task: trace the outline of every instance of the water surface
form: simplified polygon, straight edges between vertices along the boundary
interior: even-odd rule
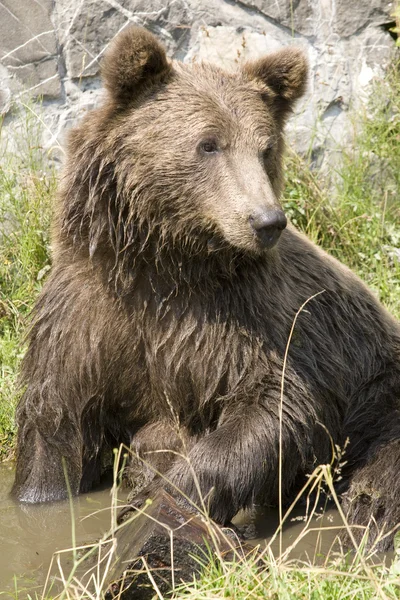
[[[32,594],[36,591],[40,597],[52,557],[54,552],[72,547],[72,530],[71,509],[69,501],[39,505],[26,505],[15,502],[9,495],[14,475],[12,466],[0,464],[0,600],[13,598],[14,583],[12,578],[17,577],[18,587],[18,600],[26,599],[27,589]],[[291,515],[294,519],[287,522],[282,537],[282,546],[284,550],[298,540],[290,554],[291,558],[312,558],[328,553],[337,534],[337,530],[328,529],[341,523],[337,511],[333,509],[327,510],[322,519],[314,519],[312,525],[315,530],[301,537],[304,526],[303,516],[305,511],[304,507],[300,507]],[[75,528],[76,546],[89,544],[100,538],[111,528],[111,508],[110,481],[103,488],[80,496],[72,500]],[[256,536],[250,543],[265,545],[274,533],[279,522],[278,510],[258,510],[254,516],[239,514],[235,521],[237,525],[250,524]],[[275,554],[279,553],[280,541],[278,536],[271,546]],[[122,491],[119,495],[121,504],[126,500],[126,492]],[[58,572],[55,567],[51,573]]]
[[[0,464],[0,595],[0,599],[13,597],[12,592],[15,588],[13,577],[17,578],[19,595],[18,600],[26,597],[26,590],[37,591],[39,598],[45,581],[53,553],[72,546],[72,530],[71,509],[69,501],[38,505],[27,505],[16,502],[9,496],[14,477],[14,471],[10,465]],[[72,503],[74,515],[76,545],[83,545],[99,539],[111,528],[111,508],[110,485],[103,488],[73,499]]]

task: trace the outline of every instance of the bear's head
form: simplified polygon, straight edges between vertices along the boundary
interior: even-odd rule
[[[191,253],[216,252],[223,248],[258,254],[275,246],[287,221],[279,203],[282,184],[282,132],[285,121],[294,103],[305,90],[308,64],[301,50],[288,47],[228,73],[210,64],[183,64],[168,60],[165,51],[154,36],[145,30],[133,27],[117,36],[104,58],[102,73],[108,99],[101,109],[92,112],[71,135],[64,197],[68,194],[61,224],[76,238],[84,239],[91,255],[109,244],[119,257],[130,248],[143,248],[157,240],[159,245],[180,245]]]

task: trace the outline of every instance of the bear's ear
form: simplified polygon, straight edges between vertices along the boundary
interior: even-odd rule
[[[132,26],[126,29],[114,39],[104,58],[101,71],[105,86],[113,99],[119,105],[125,105],[131,102],[143,88],[153,85],[169,72],[171,68],[164,49],[154,35],[144,29]]]
[[[307,83],[308,71],[308,62],[302,50],[293,48],[285,48],[252,62],[248,63],[243,67],[244,71],[251,79],[255,79],[261,81],[265,84],[268,98],[268,90],[271,94],[271,99],[277,111],[283,116],[291,110],[293,104],[305,91]]]

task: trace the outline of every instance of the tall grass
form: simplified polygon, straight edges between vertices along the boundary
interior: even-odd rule
[[[342,525],[326,528],[338,532],[341,527],[349,528],[339,504],[333,485],[333,473],[329,465],[324,465],[316,468],[303,490],[309,492],[309,507],[300,533],[283,552],[273,552],[272,542],[279,536],[283,523],[281,523],[272,538],[265,546],[250,552],[242,550],[219,530],[218,536],[206,513],[202,516],[208,529],[210,542],[207,551],[199,548],[198,557],[199,573],[192,581],[182,583],[179,578],[179,565],[173,581],[172,597],[176,600],[216,600],[227,598],[234,600],[261,600],[265,598],[273,600],[342,600],[346,599],[373,600],[395,600],[400,598],[400,552],[396,555],[393,561],[382,561],[373,551],[365,552],[368,529],[359,545],[354,542],[353,552],[349,553],[342,548],[339,540],[335,539],[326,555],[318,554],[319,542],[313,556],[293,559],[293,553],[309,534],[316,531],[321,535],[327,526],[317,519],[319,501],[326,487],[330,490],[342,518]],[[72,548],[56,552],[48,572],[42,600],[111,600],[104,595],[112,582],[115,598],[125,598],[115,585],[113,564],[118,556],[118,534],[128,523],[116,527],[115,511],[118,506],[118,483],[113,488],[111,515],[112,533],[92,545]],[[144,584],[143,575],[147,575],[147,579],[154,598],[161,600],[167,597],[159,590],[157,574],[150,571],[144,555],[141,566],[139,561],[131,572],[122,570],[128,568],[127,564],[119,562],[120,583],[138,578]],[[173,556],[176,541],[174,530],[164,523],[159,523],[170,537],[171,543],[163,550]],[[221,536],[232,549],[229,560],[221,552],[218,540]],[[138,529],[143,528],[142,513],[147,513],[145,507],[133,515],[132,520],[138,519]],[[290,522],[292,506],[284,516],[283,521]],[[129,598],[135,598],[135,592],[131,590]],[[179,521],[177,530],[181,529],[183,522]]]
[[[310,169],[306,160],[289,151],[286,162],[287,182],[285,193],[286,210],[292,221],[312,239],[355,271],[372,289],[393,314],[400,318],[400,63],[395,63],[389,71],[386,78],[376,82],[370,101],[363,114],[357,114],[356,132],[352,146],[341,150],[341,160],[334,177],[334,186],[327,188],[319,173]]]
[[[41,124],[30,111],[26,111],[20,121],[20,126],[15,129],[12,140],[6,141],[3,129],[0,150],[0,370],[0,459],[9,456],[12,451],[15,430],[14,423],[15,406],[18,398],[17,375],[19,366],[24,349],[23,339],[27,316],[31,309],[41,287],[46,271],[50,268],[49,245],[49,226],[52,200],[54,196],[56,185],[56,177],[41,146]]]

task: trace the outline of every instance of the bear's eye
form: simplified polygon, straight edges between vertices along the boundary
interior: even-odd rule
[[[207,154],[211,154],[215,153],[219,150],[217,141],[214,139],[205,139],[207,140],[203,140],[199,145],[199,148],[202,153]]]
[[[261,154],[262,154],[262,158],[264,162],[268,160],[271,157],[273,148],[273,144],[268,144],[264,149]]]

